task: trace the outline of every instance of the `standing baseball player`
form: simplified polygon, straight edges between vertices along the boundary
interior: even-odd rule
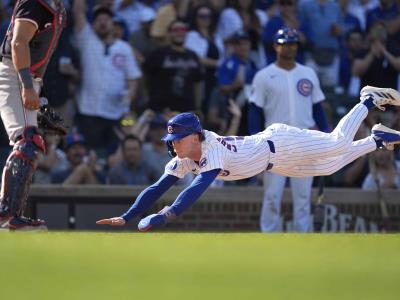
[[[283,123],[303,129],[313,129],[316,124],[321,131],[328,132],[328,126],[321,102],[325,99],[316,73],[310,68],[295,62],[300,39],[296,29],[284,28],[278,30],[274,38],[274,48],[278,59],[273,63],[258,72],[253,80],[249,111],[249,130],[251,134],[255,134],[274,123]],[[281,208],[281,200],[287,177],[265,171],[264,176],[264,198],[261,211],[260,226],[262,232],[273,232],[282,231]],[[310,228],[310,203],[313,177],[304,177],[300,178],[290,178],[290,183],[293,201],[293,231],[308,232]],[[261,120],[265,119],[265,127]]]
[[[135,202],[128,211],[121,216],[97,221],[97,224],[105,224],[121,226],[133,218],[144,213],[173,185],[186,174],[190,172],[197,175],[189,187],[182,191],[173,204],[162,209],[159,213],[150,215],[140,221],[138,227],[139,231],[146,231],[153,227],[164,225],[180,215],[195,202],[216,178],[228,181],[243,179],[254,176],[264,171],[270,171],[285,176],[293,177],[320,176],[330,175],[357,158],[379,148],[393,149],[395,144],[400,144],[400,132],[388,128],[380,124],[375,125],[370,136],[361,140],[353,141],[355,134],[371,108],[377,107],[384,110],[384,105],[388,104],[400,106],[400,93],[392,89],[383,89],[366,86],[361,92],[361,103],[357,104],[339,123],[331,133],[326,133],[314,130],[302,129],[279,123],[273,124],[260,133],[250,136],[220,136],[213,132],[203,129],[197,116],[192,113],[181,113],[169,120],[167,126],[168,134],[162,138],[167,143],[170,153],[176,156],[166,165],[165,172],[158,181],[144,190],[137,198]]]
[[[10,141],[13,146],[13,150],[9,156],[3,170],[1,192],[0,215],[0,228],[14,230],[45,229],[45,221],[29,219],[23,216],[24,208],[27,200],[32,177],[37,165],[39,152],[45,152],[45,147],[43,139],[38,130],[37,113],[40,105],[39,100],[39,93],[43,76],[50,58],[58,42],[59,37],[65,24],[65,10],[61,0],[17,0],[6,36],[1,46],[0,81],[0,113]]]

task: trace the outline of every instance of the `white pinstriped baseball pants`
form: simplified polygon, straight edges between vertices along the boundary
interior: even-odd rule
[[[264,172],[264,195],[260,217],[260,228],[262,232],[283,232],[283,222],[281,218],[281,205],[283,193],[287,178],[290,182],[293,205],[293,230],[297,232],[310,232],[311,222],[311,206],[310,202],[311,198],[312,184],[314,177],[304,177],[300,178],[290,177],[290,178],[270,172]]]
[[[37,111],[28,110],[23,107],[19,82],[18,75],[11,60],[3,57],[3,60],[0,64],[0,110],[1,118],[10,140],[10,144],[13,144],[18,136],[22,134],[25,127],[28,126],[37,126]],[[34,80],[34,87],[37,92],[40,90],[40,83]]]
[[[271,153],[270,161],[273,165],[271,172],[290,177],[324,176],[332,174],[359,157],[375,150],[377,145],[371,136],[357,141],[353,141],[354,137],[362,122],[368,114],[368,108],[363,104],[359,103],[346,115],[343,117],[332,133],[325,133],[313,130],[301,129],[283,124],[274,124],[270,126],[265,130],[270,140],[274,143],[275,149],[275,153]]]

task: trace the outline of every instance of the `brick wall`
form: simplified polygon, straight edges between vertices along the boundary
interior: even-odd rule
[[[77,186],[73,187],[53,186],[34,186],[31,195],[31,209],[33,214],[47,219],[54,229],[63,229],[67,228],[107,230],[110,228],[99,227],[94,224],[95,219],[118,215],[127,209],[144,187],[108,186]],[[196,231],[258,231],[258,226],[262,197],[262,189],[258,187],[226,187],[209,189],[196,204],[163,230]],[[366,192],[355,189],[331,189],[327,188],[325,194],[325,201],[328,205],[325,231],[380,231],[382,220],[380,208],[375,192]],[[400,231],[400,191],[386,191],[384,195],[393,224],[393,231]],[[148,213],[156,212],[166,205],[172,203],[182,189],[178,187],[170,189]],[[290,229],[291,209],[290,191],[286,189],[284,193],[282,210],[284,217],[284,227]],[[135,229],[139,218],[130,223],[128,230]]]

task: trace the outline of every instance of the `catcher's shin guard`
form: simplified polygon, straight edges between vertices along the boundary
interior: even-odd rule
[[[39,135],[36,127],[27,127],[24,131],[22,138],[15,144],[13,150],[7,159],[6,164],[3,170],[2,180],[1,195],[0,213],[14,216],[18,216],[22,214],[24,209],[33,175],[38,163],[38,152],[40,151],[44,153],[45,149],[44,141],[41,135]]]

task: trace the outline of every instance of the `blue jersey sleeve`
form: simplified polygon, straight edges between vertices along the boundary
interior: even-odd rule
[[[126,213],[121,216],[127,222],[137,215],[144,212],[150,208],[160,197],[163,194],[180,179],[175,176],[167,174],[163,174],[157,182],[148,187],[140,193],[135,202]]]
[[[183,191],[180,194],[172,205],[171,207],[173,211],[176,215],[179,215],[193,204],[204,192],[210,185],[218,175],[221,169],[214,169],[209,171],[201,173],[193,180],[192,184]]]

